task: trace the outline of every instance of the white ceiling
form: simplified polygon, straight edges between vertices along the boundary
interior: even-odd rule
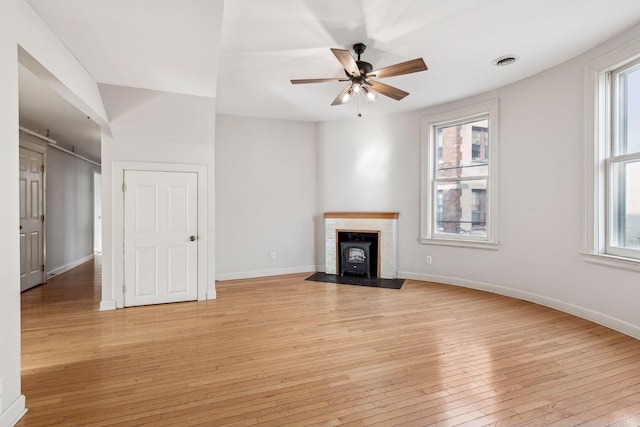
[[[329,106],[346,83],[291,85],[289,79],[343,77],[344,73],[329,48],[350,48],[357,41],[369,46],[361,58],[379,68],[419,57],[425,58],[429,71],[381,80],[411,93],[400,102],[380,96],[375,104],[362,103],[363,115],[384,114],[418,109],[490,90],[535,74],[579,54],[640,21],[640,0],[227,0],[213,0],[27,0],[99,83],[103,83],[217,98],[217,111],[225,114],[312,121],[320,121],[355,117],[358,103],[354,100],[343,106]],[[491,60],[506,54],[517,54],[521,59],[509,67],[494,67]],[[60,119],[48,127],[54,132],[72,124]]]
[[[291,85],[289,79],[340,77],[345,75],[329,48],[351,48],[354,43],[363,42],[369,47],[362,58],[373,64],[374,69],[421,57],[429,67],[429,71],[380,80],[411,93],[404,100],[396,101],[380,96],[374,106],[363,102],[364,114],[384,114],[418,109],[490,90],[532,75],[575,56],[640,20],[640,0],[334,0],[233,0],[225,2],[218,86],[218,111],[232,114],[316,121],[356,117],[357,103],[331,107],[331,103],[346,83]],[[521,60],[508,67],[492,66],[493,59],[506,54],[517,54]]]

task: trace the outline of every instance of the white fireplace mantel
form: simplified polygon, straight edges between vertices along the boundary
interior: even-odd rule
[[[327,274],[338,274],[337,270],[339,251],[337,245],[337,233],[349,231],[372,232],[379,232],[379,278],[392,279],[396,278],[398,268],[397,239],[397,224],[398,212],[324,212],[325,232],[325,265]]]

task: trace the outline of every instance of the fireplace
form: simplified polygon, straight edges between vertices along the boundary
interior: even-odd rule
[[[368,276],[389,279],[396,279],[398,261],[397,248],[397,219],[399,214],[395,212],[326,212],[324,216],[325,228],[325,273],[339,275],[344,274],[341,256],[343,249],[341,243],[351,241],[369,241],[369,257]],[[366,265],[359,265],[354,269],[352,264],[350,270],[360,274],[368,274],[364,272],[360,272],[360,268],[367,269]]]
[[[339,252],[337,269],[342,277],[346,274],[352,274],[365,275],[370,278],[379,276],[378,268],[379,238],[378,231],[368,232],[349,230],[337,230],[337,241]]]

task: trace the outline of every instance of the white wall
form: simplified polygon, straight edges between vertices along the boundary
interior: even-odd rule
[[[245,118],[218,114],[216,132],[216,250],[217,279],[221,280],[245,277],[253,277],[311,271],[315,271],[314,244],[314,215],[316,215],[315,124],[311,123],[280,120]],[[270,260],[271,251],[276,253],[276,260]]]
[[[0,91],[3,95],[0,99],[0,140],[2,144],[3,154],[0,158],[0,196],[4,206],[0,211],[0,239],[3,243],[0,247],[0,269],[3,279],[0,283],[0,353],[0,379],[3,385],[0,395],[0,426],[8,425],[24,410],[24,398],[21,394],[20,381],[20,297],[18,229],[19,225],[18,210],[18,189],[15,184],[18,180],[18,86],[17,59],[15,39],[4,37],[5,26],[0,17]]]
[[[63,96],[74,98],[75,105],[88,115],[98,116],[104,122],[106,118],[96,84],[86,71],[24,0],[2,0],[0,4],[0,94],[0,139],[3,154],[0,158],[0,199],[4,205],[0,212],[0,270],[2,277],[0,284],[0,358],[0,379],[2,386],[0,393],[0,426],[10,425],[24,411],[25,403],[20,384],[20,300],[18,220],[18,143],[19,139],[18,126],[19,121],[18,102],[18,49],[19,45],[45,69],[51,73],[49,77],[56,80],[58,90],[64,92]]]
[[[116,284],[114,278],[120,276],[122,265],[114,265],[114,252],[122,248],[114,248],[114,237],[116,233],[122,234],[122,229],[114,229],[114,218],[112,197],[121,197],[120,189],[113,189],[113,161],[160,162],[203,165],[208,169],[208,207],[207,230],[199,230],[200,239],[206,247],[206,265],[198,267],[208,269],[207,285],[214,291],[214,201],[214,170],[215,98],[192,96],[110,85],[99,85],[110,120],[111,135],[102,134],[102,192],[103,246],[102,309],[116,308],[116,285],[121,289],[122,284]]]
[[[449,104],[406,114],[323,123],[319,125],[319,202],[319,210],[399,211],[399,240],[400,276],[473,287],[542,303],[598,322],[640,338],[640,311],[636,305],[640,298],[639,273],[590,264],[583,261],[580,254],[583,249],[582,213],[584,133],[584,71],[588,62],[616,48],[633,37],[640,37],[640,25],[617,38],[581,56],[540,74],[493,92]],[[500,250],[496,251],[419,244],[420,160],[420,118],[428,114],[453,110],[496,98],[500,100],[499,229]],[[318,252],[317,264],[324,264],[322,253]],[[433,257],[433,264],[426,265],[427,255]]]
[[[92,256],[93,252],[94,201],[93,178],[95,167],[89,163],[51,147],[47,151],[46,214],[46,275],[59,274]]]

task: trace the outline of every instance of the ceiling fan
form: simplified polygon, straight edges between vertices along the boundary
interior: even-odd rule
[[[331,48],[331,50],[343,67],[348,78],[297,79],[291,80],[291,84],[299,84],[333,82],[351,82],[348,86],[343,89],[331,104],[332,106],[344,104],[350,100],[352,96],[358,96],[363,92],[369,101],[374,101],[378,93],[399,101],[408,95],[409,93],[397,88],[378,82],[372,78],[379,78],[390,77],[424,71],[428,69],[423,59],[419,58],[374,70],[371,64],[360,59],[360,55],[366,50],[366,45],[362,43],[355,43],[352,48],[357,55],[357,60],[355,60],[349,50]]]

